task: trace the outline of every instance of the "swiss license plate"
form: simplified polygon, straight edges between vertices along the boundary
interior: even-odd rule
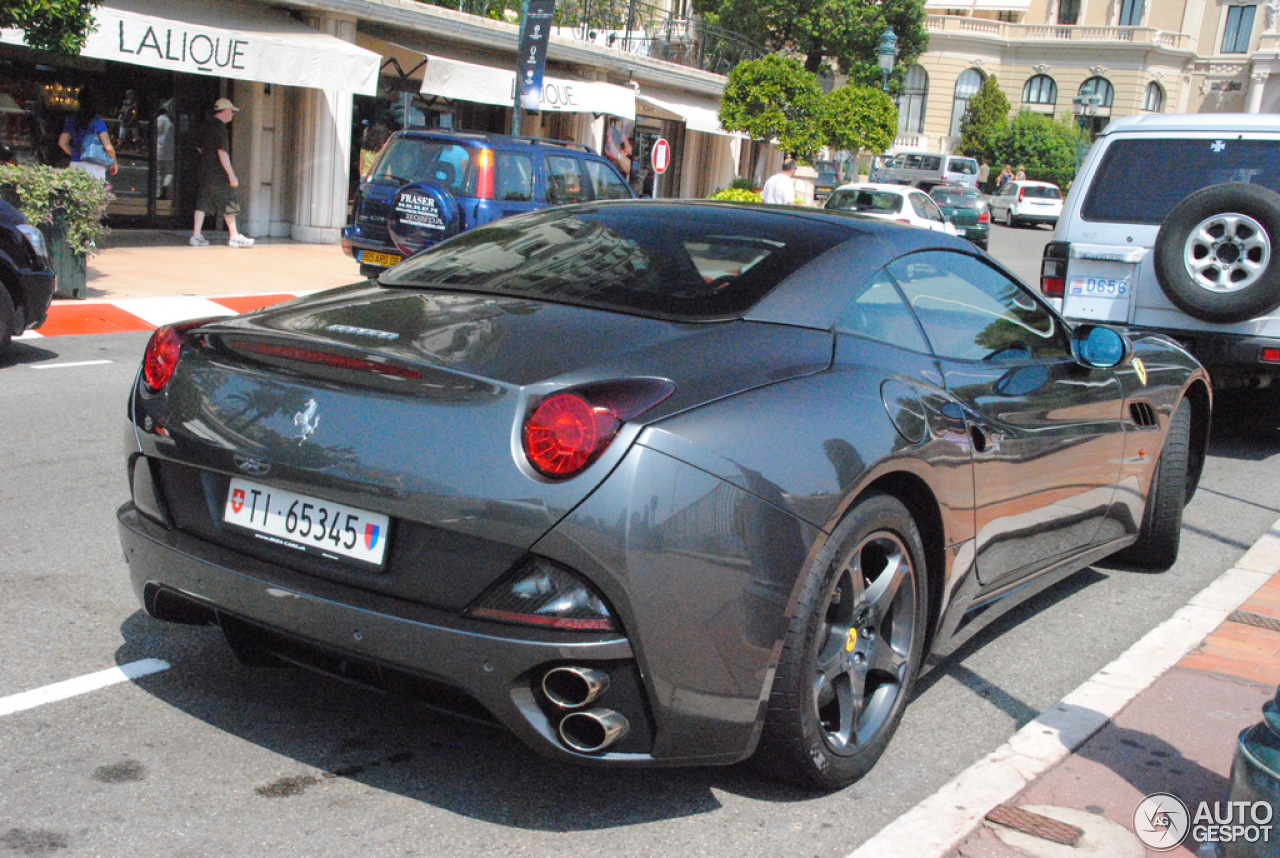
[[[363,263],[390,267],[398,264],[402,261],[403,257],[398,255],[364,250],[361,253],[359,262]]]
[[[379,567],[383,565],[389,530],[389,519],[385,515],[240,479],[232,478],[224,509],[224,522],[249,531],[259,538],[282,546],[335,558],[344,558]]]

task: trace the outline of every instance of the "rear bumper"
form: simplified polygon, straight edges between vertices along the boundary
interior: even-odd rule
[[[709,764],[735,762],[743,753],[659,759],[650,752],[655,733],[630,640],[618,634],[582,636],[469,620],[454,614],[318,579],[254,559],[155,523],[129,502],[118,510],[118,529],[136,596],[152,616],[188,622],[213,622],[222,627],[229,640],[246,635],[269,642],[268,654],[354,681],[399,691],[428,689],[415,697],[423,704],[506,727],[541,755],[582,762],[627,765]],[[568,713],[556,710],[538,690],[545,669],[561,664],[605,669],[614,681],[596,704],[625,714],[632,731],[611,750],[587,755],[566,748],[558,734],[559,720]],[[327,664],[356,665],[341,672],[325,668]],[[668,723],[668,729],[680,731],[680,724]]]
[[[1226,389],[1248,387],[1268,387],[1280,391],[1280,363],[1261,361],[1263,349],[1280,349],[1280,337],[1251,336],[1203,331],[1156,329],[1143,329],[1167,335],[1177,341],[1209,370],[1215,389]]]

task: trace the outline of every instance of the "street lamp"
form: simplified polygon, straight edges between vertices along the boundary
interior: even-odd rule
[[[896,55],[898,38],[891,25],[881,34],[879,45],[877,49],[879,67],[882,75],[882,89],[887,92],[888,77],[892,72]]]
[[[1079,169],[1090,145],[1083,139],[1087,129],[1090,125],[1092,118],[1096,115],[1101,102],[1101,96],[1096,94],[1080,95],[1073,100],[1072,107],[1073,113],[1081,129],[1081,139],[1077,145],[1077,169]]]

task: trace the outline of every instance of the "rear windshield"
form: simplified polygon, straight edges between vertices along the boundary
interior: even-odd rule
[[[383,285],[457,290],[557,302],[687,321],[703,321],[738,317],[798,268],[851,236],[849,226],[743,206],[674,206],[643,202],[622,202],[549,209],[471,230],[407,260],[379,278]]]
[[[1116,140],[1109,146],[1090,185],[1082,210],[1083,219],[1091,221],[1150,224],[1161,224],[1172,208],[1191,193],[1208,186],[1231,182],[1254,183],[1280,192],[1280,140],[1201,139]],[[1156,175],[1160,181],[1148,181]]]
[[[824,208],[858,212],[867,212],[881,214],[895,214],[902,211],[904,197],[897,192],[869,190],[847,189],[834,191]]]
[[[1020,193],[1023,198],[1034,198],[1060,200],[1062,196],[1060,189],[1056,187],[1051,187],[1028,185],[1021,188]]]
[[[476,178],[473,155],[479,151],[452,142],[400,136],[392,138],[384,149],[370,174],[370,181],[386,181],[401,185],[428,180],[437,182],[457,196],[475,196]]]
[[[981,208],[984,204],[984,197],[976,191],[940,191],[936,189],[930,193],[933,198],[939,205],[956,208]]]

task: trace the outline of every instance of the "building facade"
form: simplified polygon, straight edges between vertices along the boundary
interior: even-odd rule
[[[959,124],[968,100],[988,76],[995,75],[1014,112],[1024,110],[1079,121],[1097,131],[1114,117],[1144,113],[1280,112],[1280,0],[979,0],[928,0],[925,5],[931,47],[918,63],[906,71],[906,90],[899,100],[899,134],[894,148],[950,151],[958,140]]]
[[[472,0],[477,8],[457,11],[410,0],[105,0],[95,13],[98,26],[79,57],[66,58],[29,49],[19,31],[0,30],[0,141],[11,147],[20,162],[59,163],[56,139],[83,96],[93,100],[117,143],[120,170],[111,180],[116,199],[107,212],[111,227],[190,228],[196,193],[195,132],[218,97],[229,97],[240,109],[230,127],[233,164],[241,182],[241,229],[252,236],[285,236],[309,242],[337,242],[359,177],[359,146],[370,126],[396,128],[427,125],[503,133],[511,131],[519,2]],[[703,196],[731,183],[744,156],[740,137],[722,132],[715,117],[728,71],[741,55],[737,47],[683,16],[676,0],[660,8],[633,1],[615,31],[572,19],[549,35],[542,111],[525,115],[521,133],[572,140],[606,153],[612,147],[638,190],[645,188],[648,152],[660,136],[670,143],[673,162],[657,183],[658,196]]]

